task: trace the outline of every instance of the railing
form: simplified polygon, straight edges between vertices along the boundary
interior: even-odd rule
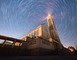
[[[3,40],[3,43],[1,43],[1,47],[4,47],[5,46],[7,41],[11,41],[12,42],[11,45],[12,49],[14,47],[16,42],[20,43],[19,44],[19,47],[23,41],[24,42],[23,40],[18,39],[10,37],[0,35],[0,40]],[[10,43],[6,44],[9,45],[9,44]]]

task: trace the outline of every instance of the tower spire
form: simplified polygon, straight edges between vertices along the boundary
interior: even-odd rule
[[[57,32],[53,19],[54,21],[53,16],[50,15],[52,14],[48,14],[47,19],[48,26],[50,35],[50,37],[53,39],[51,40],[61,44],[61,43]]]

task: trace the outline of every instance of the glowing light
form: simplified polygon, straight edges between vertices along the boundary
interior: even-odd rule
[[[52,19],[53,19],[53,15],[52,17],[50,13],[49,15],[48,13],[47,20]]]
[[[49,42],[52,42],[52,38],[49,38]]]
[[[75,52],[75,48],[73,47],[69,47],[67,48],[71,51],[69,52]]]
[[[47,19],[48,25],[49,23],[53,24],[53,16],[50,15],[52,14],[48,14]]]
[[[70,48],[69,50],[72,52],[74,52],[74,49]]]

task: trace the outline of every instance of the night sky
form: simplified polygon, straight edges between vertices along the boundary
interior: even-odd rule
[[[32,30],[36,27],[43,23],[46,23],[46,18],[48,14],[48,13],[52,14],[52,15],[54,18],[55,25],[59,36],[62,43],[65,47],[67,47],[71,45],[75,47],[75,46],[77,43],[77,0],[0,0],[0,35],[11,36],[9,37],[19,38],[19,39],[26,34]]]

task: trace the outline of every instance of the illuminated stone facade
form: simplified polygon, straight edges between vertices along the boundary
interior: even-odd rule
[[[58,34],[53,20],[54,20],[53,17],[54,16],[52,16],[49,14],[48,13],[47,20],[48,26],[50,38],[49,39],[51,38],[53,42],[58,43],[58,44],[61,49],[62,45],[60,41],[59,35]]]
[[[47,17],[48,26],[50,37],[55,41],[61,44],[58,34],[56,28],[54,24],[53,17],[49,14]]]
[[[47,16],[48,27],[46,24],[41,24],[41,25],[37,27],[33,30],[21,38],[21,40],[25,40],[25,41],[28,41],[31,40],[30,42],[27,43],[27,46],[29,49],[33,49],[33,48],[40,48],[41,47],[41,48],[52,49],[53,50],[53,49],[56,49],[57,48],[60,49],[62,46],[61,42],[60,42],[60,40],[54,24],[52,16],[50,15]],[[30,39],[26,38],[29,37]],[[35,40],[35,43],[34,43],[34,40]],[[47,43],[47,44],[44,44],[44,43]],[[42,38],[41,40],[40,38]],[[45,42],[43,43],[43,42]],[[31,41],[32,41],[32,42]],[[31,44],[31,45],[30,45]]]
[[[49,37],[49,33],[48,28],[46,24],[42,24],[30,32],[26,35],[21,38],[22,40],[26,40],[26,38],[27,36],[32,38],[33,37],[37,37],[35,38],[40,37],[44,39],[48,39]]]

